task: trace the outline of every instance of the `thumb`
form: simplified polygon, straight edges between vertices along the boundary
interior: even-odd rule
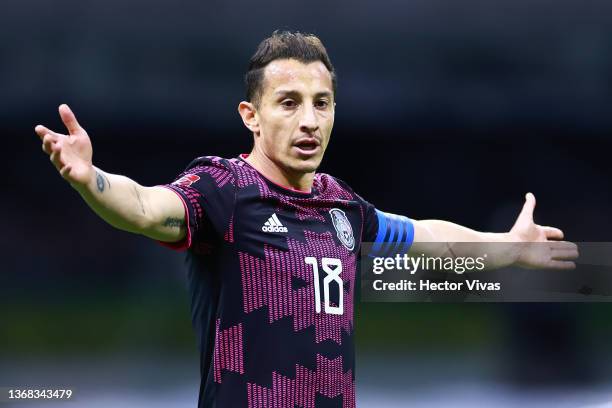
[[[535,196],[531,193],[527,193],[525,197],[525,202],[520,214],[517,219],[517,223],[521,221],[533,222],[533,215],[536,203]]]
[[[69,132],[69,134],[74,134],[79,132],[82,128],[77,121],[75,116],[71,109],[65,104],[59,105],[59,113],[62,120]]]

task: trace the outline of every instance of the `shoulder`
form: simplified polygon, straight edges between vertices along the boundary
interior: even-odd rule
[[[322,196],[329,198],[341,199],[355,201],[368,210],[375,207],[371,203],[367,201],[353,190],[349,184],[343,180],[325,173],[317,173],[315,176],[314,184]]]
[[[215,156],[202,156],[196,158],[189,163],[183,172],[189,172],[193,173],[200,172],[206,172],[212,169],[216,169],[229,171],[230,163],[229,165],[230,160],[221,157]]]
[[[353,200],[358,197],[348,183],[338,178],[325,173],[316,173],[314,180],[313,185],[317,190],[320,195],[327,197],[340,199]]]
[[[172,184],[184,186],[189,186],[199,181],[203,178],[212,180],[220,187],[232,181],[233,177],[232,165],[230,160],[216,156],[201,156],[191,161],[178,177]]]

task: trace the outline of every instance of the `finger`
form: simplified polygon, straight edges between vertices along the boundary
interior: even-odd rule
[[[566,241],[550,241],[549,240],[548,245],[551,250],[571,250],[578,251],[578,247],[575,243]]]
[[[571,261],[551,260],[547,265],[547,269],[562,270],[572,270],[576,268],[576,264],[575,263]]]
[[[59,170],[59,167],[57,163],[57,157],[58,153],[54,152],[53,151],[50,155],[49,159],[55,168]]]
[[[49,134],[54,135],[58,137],[61,136],[66,136],[59,133],[53,131],[41,125],[38,125],[35,127],[35,131],[39,137],[39,138],[43,139],[46,134]]]
[[[65,165],[60,171],[60,175],[64,178],[68,177],[72,168],[71,165]]]
[[[75,116],[71,109],[65,104],[59,105],[59,112],[62,120],[64,124],[68,130],[71,135],[77,133],[82,129],[77,121]]]
[[[58,170],[59,170],[63,167],[63,163],[61,161],[61,153],[62,147],[60,142],[59,142],[52,144],[51,151],[50,160],[56,168]]]
[[[579,254],[577,250],[573,249],[566,249],[562,250],[553,250],[551,254],[551,259],[556,260],[574,260],[578,258]]]
[[[57,142],[58,138],[55,136],[50,134],[46,134],[43,140],[42,148],[45,153],[50,154],[52,153],[52,147],[53,143]]]
[[[543,228],[545,235],[547,239],[561,240],[565,237],[563,231],[557,228],[546,226],[541,227]]]
[[[525,197],[525,202],[520,214],[518,218],[521,219],[527,219],[528,221],[532,221],[533,219],[533,214],[535,207],[536,203],[535,196],[531,193],[527,193]]]

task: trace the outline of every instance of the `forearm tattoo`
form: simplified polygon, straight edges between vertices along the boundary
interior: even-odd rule
[[[102,173],[96,170],[96,180],[97,188],[100,193],[102,193],[105,189],[106,184],[108,184],[108,186],[109,190],[111,186],[110,182],[106,176]]]
[[[171,228],[184,228],[185,226],[185,222],[179,218],[175,218],[169,217],[164,221],[163,226]]]

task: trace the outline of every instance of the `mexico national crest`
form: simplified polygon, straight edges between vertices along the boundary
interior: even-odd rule
[[[332,222],[337,233],[337,237],[346,248],[350,251],[354,249],[355,242],[351,225],[348,219],[343,211],[336,208],[332,208],[329,212],[331,216]]]

